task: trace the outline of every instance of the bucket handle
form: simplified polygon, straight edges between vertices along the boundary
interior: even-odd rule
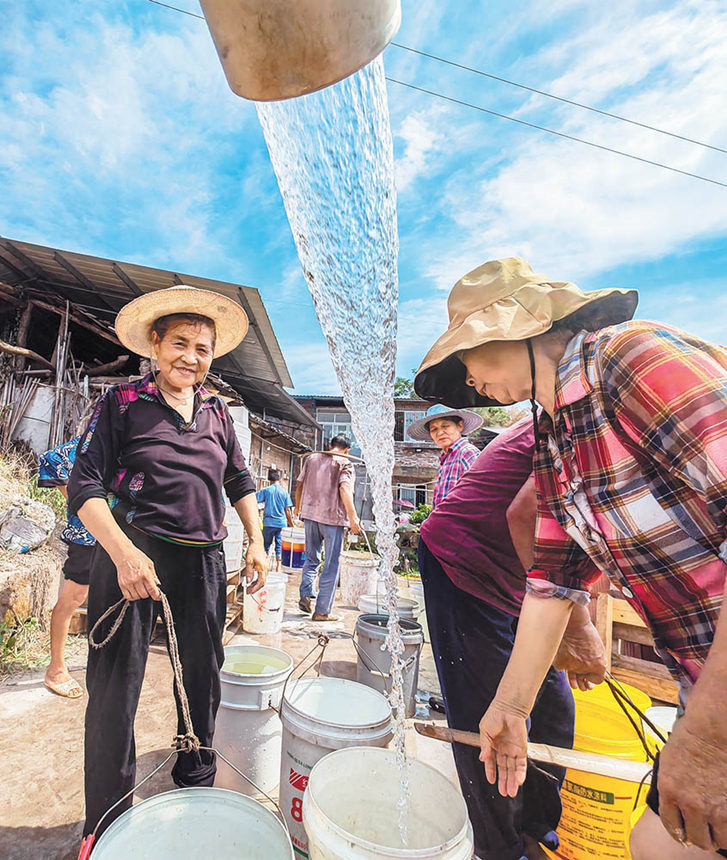
[[[620,683],[615,679],[611,673],[607,671],[605,680],[615,700],[633,727],[645,751],[648,760],[655,761],[655,756],[649,746],[643,731],[634,719],[627,709],[627,705],[632,708],[635,713],[654,733],[664,744],[667,739],[661,731],[640,709],[633,701]]]
[[[247,596],[254,602],[261,611],[274,612],[274,613],[278,612],[282,609],[284,609],[285,599],[283,599],[283,603],[279,606],[275,608],[262,607],[258,599],[252,594],[247,593],[248,586],[253,583],[248,583],[247,579],[243,579],[242,585],[243,591],[243,599]],[[252,581],[255,582],[256,578]]]
[[[310,669],[317,665],[317,673],[320,676],[322,662],[326,648],[330,640],[328,636],[322,632],[317,635],[317,641],[313,648],[300,660],[287,677],[285,681],[280,699],[280,704],[278,708],[271,703],[270,707],[277,712],[282,720],[282,709],[288,684],[295,673],[318,648],[321,648],[321,652],[313,662],[296,678],[296,682],[306,675]]]
[[[182,752],[175,746],[165,759],[144,777],[133,786],[131,790],[124,795],[118,800],[102,815],[92,833],[85,837],[82,842],[78,860],[87,860],[92,851],[100,825],[117,806],[130,797],[143,785],[162,769],[170,760],[173,756]],[[290,837],[289,827],[281,808],[276,800],[264,791],[249,777],[244,773],[218,750],[213,747],[200,746],[198,749],[213,752],[218,757],[269,801],[273,804],[288,835]]]
[[[387,680],[392,677],[391,673],[383,673],[376,665],[369,662],[369,658],[365,651],[362,650],[356,641],[355,636],[351,634],[347,634],[351,639],[355,649],[366,669],[373,674],[378,674],[382,679]],[[423,648],[423,641],[419,643],[415,653],[403,663],[401,668],[403,672],[409,669],[420,656]]]
[[[371,544],[367,532],[361,526],[361,533],[364,537],[365,541],[370,557],[371,562],[375,564],[375,560],[376,556],[371,547]],[[347,536],[347,544],[350,548],[351,542],[351,533],[352,532],[348,531]]]

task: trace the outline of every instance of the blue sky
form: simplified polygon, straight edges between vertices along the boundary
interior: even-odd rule
[[[0,47],[0,233],[17,239],[252,285],[260,289],[299,393],[334,393],[338,388],[302,275],[254,106],[230,93],[204,22],[141,0],[30,0],[6,6]],[[727,190],[538,132],[389,83],[389,102],[396,157],[400,251],[399,373],[407,376],[446,324],[446,295],[458,277],[488,259],[518,253],[555,280],[573,280],[583,287],[626,286],[640,289],[642,317],[663,320],[724,344],[727,313]],[[403,0],[403,22],[397,42],[727,149],[727,8],[723,2],[661,2],[618,0],[608,5],[562,0],[511,3],[500,0]],[[549,100],[391,47],[383,55],[388,76],[727,183],[727,155]],[[173,4],[199,13],[196,0],[177,0]]]

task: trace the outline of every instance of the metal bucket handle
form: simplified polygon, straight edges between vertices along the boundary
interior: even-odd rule
[[[284,608],[285,603],[283,602],[280,607],[274,609],[265,607],[262,607],[257,598],[252,594],[247,593],[248,586],[257,581],[255,578],[250,584],[245,577],[242,582],[243,594],[243,601],[245,597],[249,596],[261,611],[268,612],[277,612]]]
[[[101,816],[92,833],[83,839],[80,850],[78,860],[87,860],[91,853],[95,842],[98,830],[102,823],[115,808],[125,800],[131,796],[166,765],[174,755],[185,752],[175,747],[165,759],[144,777],[135,784],[132,789],[120,798]],[[288,825],[281,808],[276,800],[263,790],[248,776],[244,773],[216,748],[202,746],[198,749],[212,752],[218,757],[269,801],[273,804],[289,838],[290,834]]]
[[[365,651],[363,651],[357,643],[354,635],[349,634],[355,649],[368,671],[379,675],[382,679],[387,680],[392,677],[391,673],[384,673],[376,666],[369,663],[369,658]],[[407,661],[403,663],[401,668],[402,672],[408,670],[420,656],[423,648],[423,641],[419,643],[416,651]]]
[[[370,556],[370,560],[373,562],[375,561],[376,555],[372,550],[370,541],[367,533],[365,529],[361,526],[361,533],[363,536]],[[346,540],[347,544],[347,548],[350,548],[351,542],[352,532],[348,529]]]
[[[296,682],[302,678],[317,664],[317,672],[320,677],[320,669],[326,648],[330,640],[328,636],[323,633],[318,633],[316,645],[303,657],[286,678],[280,699],[280,704],[277,708],[271,703],[270,707],[278,713],[282,720],[282,709],[288,684],[295,673],[316,650],[320,647],[321,651],[320,655],[302,672],[296,680]]]

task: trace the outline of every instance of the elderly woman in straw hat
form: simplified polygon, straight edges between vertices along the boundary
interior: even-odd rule
[[[634,859],[727,855],[727,723],[723,717],[727,686],[727,620],[721,617],[727,558],[727,359],[725,350],[662,324],[631,320],[638,300],[635,291],[616,289],[583,292],[571,283],[553,282],[518,257],[488,262],[457,282],[449,297],[450,326],[425,357],[414,382],[418,395],[454,406],[507,404],[531,399],[536,427],[534,467],[537,501],[533,560],[512,655],[494,700],[480,723],[483,762],[488,780],[512,797],[524,780],[526,760],[526,719],[543,678],[551,664],[574,604],[589,602],[588,585],[603,571],[650,626],[658,652],[680,685],[685,708],[654,769],[647,810],[633,833],[631,846]],[[584,666],[580,686],[603,680]],[[537,401],[545,413],[537,420]]]
[[[213,359],[230,351],[244,338],[248,320],[238,303],[215,293],[183,285],[143,295],[125,306],[116,318],[118,340],[138,354],[151,359],[153,371],[139,381],[112,387],[99,404],[78,446],[76,462],[69,485],[69,504],[99,541],[92,565],[88,611],[89,630],[122,597],[130,601],[119,628],[102,649],[90,651],[87,671],[88,705],[86,713],[85,760],[86,819],[85,834],[92,832],[103,814],[133,787],[135,776],[134,722],[151,635],[160,609],[160,589],[165,593],[172,611],[194,732],[203,746],[211,745],[220,697],[219,671],[223,660],[222,638],[226,608],[226,569],[222,543],[225,536],[223,490],[236,509],[251,540],[245,567],[248,580],[258,573],[255,590],[263,585],[267,566],[258,519],[255,486],[247,468],[225,403],[202,386]],[[204,750],[179,753],[172,775],[178,786],[213,785],[215,774],[214,755]],[[104,826],[131,804],[130,797],[102,822]],[[178,701],[179,733],[185,731]]]
[[[410,438],[420,441],[433,441],[441,450],[438,473],[433,492],[433,507],[445,498],[461,477],[473,464],[480,452],[466,437],[482,425],[483,419],[475,413],[467,410],[451,410],[441,404],[435,404],[428,409],[424,417],[412,423],[407,431]]]

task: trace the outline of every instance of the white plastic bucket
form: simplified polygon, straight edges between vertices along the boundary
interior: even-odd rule
[[[367,552],[357,551],[345,551],[341,553],[339,566],[341,595],[343,603],[350,606],[357,606],[359,598],[365,594],[376,592],[377,588],[380,557]]]
[[[301,528],[287,527],[282,529],[281,534],[281,568],[287,573],[293,573],[302,569],[305,558],[305,530]]]
[[[645,715],[661,732],[667,739],[673,728],[678,716],[678,708],[674,706],[653,706],[645,710]],[[646,735],[656,743],[659,748],[664,744],[644,721],[643,727]]]
[[[245,590],[243,610],[243,630],[248,633],[257,634],[267,634],[280,632],[284,616],[287,576],[283,574],[270,573],[267,578],[264,587],[252,595]]]
[[[316,762],[331,751],[350,746],[386,746],[393,734],[393,720],[390,705],[383,695],[361,684],[344,679],[325,677],[299,679],[287,687],[282,707],[283,731],[279,800],[297,854],[308,857],[307,839],[302,820],[302,802],[309,775]],[[339,773],[339,780],[347,782],[348,776]]]
[[[407,845],[402,845],[398,803],[400,795],[401,777],[393,750],[354,747],[335,752],[318,762],[311,772],[303,803],[303,817],[308,838],[310,860],[382,860],[386,858],[406,860],[470,860],[473,850],[473,835],[464,800],[459,790],[437,770],[417,760],[408,760],[410,796],[406,817]]]
[[[398,592],[399,596],[414,599],[419,603],[419,612],[417,620],[422,626],[425,642],[430,641],[425,608],[425,603],[424,588],[421,579],[410,577],[398,577]],[[379,586],[377,594],[386,594],[385,583]]]
[[[121,860],[151,858],[159,860],[197,860],[201,857],[243,857],[249,860],[293,860],[294,854],[290,839],[278,817],[260,803],[236,792],[210,787],[180,789],[155,795],[130,808],[114,821],[100,837],[93,850],[93,860]]]
[[[390,693],[392,687],[391,668],[391,654],[383,648],[387,635],[388,616],[381,614],[364,614],[359,616],[355,629],[355,636],[358,643],[356,681],[386,694]],[[405,714],[408,718],[414,715],[416,708],[416,693],[418,685],[419,658],[424,639],[421,625],[414,621],[401,618],[400,622],[401,636],[404,644],[403,693],[405,704]]]
[[[388,609],[387,599],[384,593],[362,595],[358,602],[358,608],[362,614],[379,614],[386,613]],[[398,596],[397,603],[400,618],[408,620],[416,621],[421,610],[419,602],[412,598]]]
[[[213,745],[254,781],[263,792],[270,793],[279,784],[282,726],[278,711],[285,682],[293,669],[293,659],[282,650],[256,645],[233,645],[225,648],[225,659],[221,672],[221,701],[217,716]],[[218,758],[215,785],[254,796],[259,792]]]
[[[225,510],[225,524],[228,534],[223,543],[223,549],[225,554],[226,568],[228,573],[237,571],[241,569],[242,565],[243,548],[245,536],[245,531],[241,521],[234,507],[228,505]]]
[[[417,600],[422,608],[424,607],[424,588],[421,579],[407,578],[405,581],[407,586],[405,595]]]

